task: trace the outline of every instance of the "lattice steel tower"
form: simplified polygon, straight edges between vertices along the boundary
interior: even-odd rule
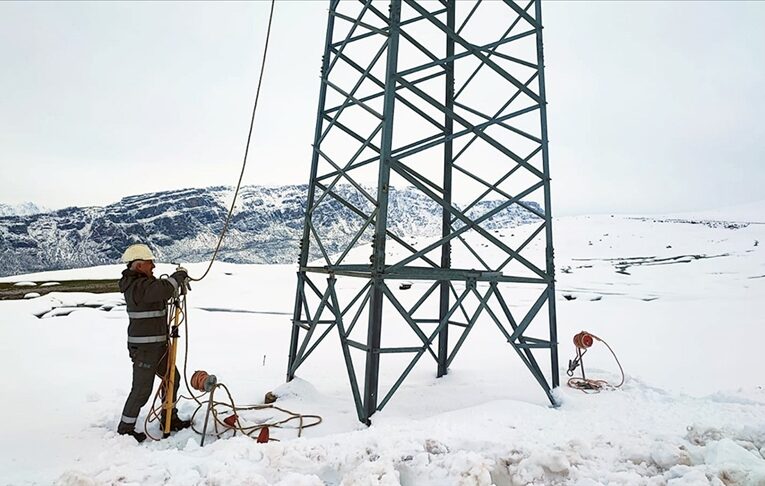
[[[288,381],[330,333],[337,332],[359,419],[367,424],[374,411],[382,409],[424,354],[434,358],[437,376],[443,376],[475,325],[497,325],[497,337],[510,344],[554,405],[551,389],[559,385],[541,12],[540,2],[442,0],[434,3],[409,0],[345,2],[330,0],[315,136],[300,257],[288,366]],[[412,218],[437,212],[441,231],[412,223]],[[539,363],[540,356],[551,363],[550,383]],[[525,223],[502,231],[509,221]]]

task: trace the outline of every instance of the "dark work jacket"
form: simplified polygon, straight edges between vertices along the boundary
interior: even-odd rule
[[[122,277],[119,281],[119,289],[124,295],[128,313],[166,310],[168,300],[173,296],[176,287],[170,279],[157,279],[126,268],[122,273]],[[128,329],[128,336],[168,336],[167,315],[148,318],[130,318]]]

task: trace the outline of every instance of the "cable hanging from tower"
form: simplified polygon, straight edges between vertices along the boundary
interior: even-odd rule
[[[200,281],[207,276],[218,254],[232,217],[234,209],[245,171],[248,159],[250,143],[252,138],[255,117],[257,109],[264,72],[268,49],[271,31],[275,0],[271,0],[270,10],[259,77],[256,89],[247,139],[245,147],[241,171],[239,177],[232,201],[223,227],[209,264],[203,275],[198,278],[189,278],[193,281]]]

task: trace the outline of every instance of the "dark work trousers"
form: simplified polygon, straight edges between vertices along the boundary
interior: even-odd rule
[[[140,410],[150,399],[153,387],[155,375],[162,378],[167,370],[168,344],[161,342],[159,343],[137,344],[128,344],[128,351],[133,364],[132,388],[124,406],[120,428],[127,430],[134,428]],[[173,394],[173,402],[177,401],[177,394],[181,378],[176,366],[175,373],[175,380]],[[174,406],[172,414],[174,417],[177,412]],[[164,389],[162,396],[164,402]]]

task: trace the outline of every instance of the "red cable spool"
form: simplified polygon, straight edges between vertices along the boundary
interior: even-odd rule
[[[217,383],[217,379],[215,375],[211,375],[202,370],[198,370],[193,373],[190,382],[191,387],[201,392],[209,392],[215,387]]]
[[[193,388],[199,391],[204,391],[204,385],[206,378],[207,380],[208,373],[204,371],[199,370],[194,372],[191,378],[190,383]]]
[[[583,331],[573,336],[573,341],[576,347],[580,349],[586,349],[590,347],[594,344],[594,339],[592,335],[584,331]]]

